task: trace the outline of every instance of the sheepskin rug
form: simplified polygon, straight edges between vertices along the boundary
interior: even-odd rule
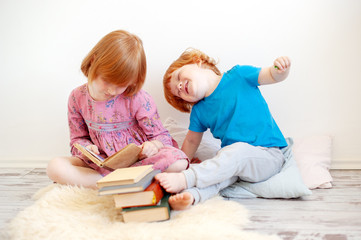
[[[119,220],[118,212],[114,208],[112,196],[98,196],[96,190],[53,184],[38,191],[34,196],[35,203],[22,211],[6,226],[5,239],[16,240],[55,240],[59,239],[76,240],[106,240],[110,239],[125,240],[160,240],[164,239],[171,240],[185,239],[210,240],[214,239],[269,240],[281,240],[276,236],[270,236],[248,231],[241,230],[248,222],[247,210],[237,202],[225,200],[220,197],[216,197],[185,211],[173,211],[170,220],[161,222],[145,223],[124,223]]]

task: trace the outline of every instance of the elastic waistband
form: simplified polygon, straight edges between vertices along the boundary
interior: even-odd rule
[[[136,121],[134,120],[122,122],[116,123],[97,123],[86,120],[86,125],[87,123],[88,128],[97,131],[113,131],[125,129],[130,127],[136,123]]]

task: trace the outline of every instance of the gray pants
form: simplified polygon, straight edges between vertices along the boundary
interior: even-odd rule
[[[208,199],[218,194],[219,191],[235,182],[239,179],[243,181],[252,182],[260,182],[266,180],[276,174],[280,171],[285,160],[281,150],[278,148],[273,147],[269,148],[263,147],[256,147],[246,143],[238,142],[223,148],[218,152],[216,156],[210,159],[206,160],[199,164],[191,165],[189,169],[183,171],[186,179],[188,189],[184,190],[193,194],[195,200],[194,204]]]

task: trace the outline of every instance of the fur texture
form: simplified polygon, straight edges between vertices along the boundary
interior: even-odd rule
[[[124,223],[120,221],[111,196],[98,196],[97,191],[88,189],[54,184],[38,191],[34,196],[35,203],[19,213],[9,224],[4,239],[19,240],[47,240],[68,239],[84,240],[93,239],[106,240],[110,239],[127,240],[141,240],[164,239],[173,240],[182,239],[213,240],[226,239],[257,240],[279,240],[278,236],[270,236],[242,230],[248,222],[247,210],[237,202],[225,200],[220,197],[213,198],[188,210],[180,212],[173,211],[169,221],[148,223]]]

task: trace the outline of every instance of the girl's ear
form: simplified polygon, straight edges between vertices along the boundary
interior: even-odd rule
[[[91,58],[89,66],[91,66],[93,63],[95,59],[96,55],[94,54]]]

